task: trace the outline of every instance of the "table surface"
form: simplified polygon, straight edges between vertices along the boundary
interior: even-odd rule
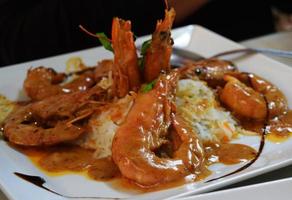
[[[275,33],[268,35],[256,38],[250,39],[242,42],[240,43],[248,47],[271,48],[286,50],[292,51],[292,32],[283,32],[281,33]],[[234,184],[224,188],[222,188],[219,190],[227,189],[244,186],[259,183],[276,180],[289,177],[292,177],[292,165],[291,165],[284,168],[259,176]],[[286,64],[287,65],[292,67],[292,59],[275,57],[269,56],[272,58]],[[0,200],[8,200],[8,198],[4,195],[2,191],[0,191]]]

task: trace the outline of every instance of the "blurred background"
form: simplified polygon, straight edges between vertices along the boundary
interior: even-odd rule
[[[150,34],[154,31],[157,20],[163,18],[165,6],[164,0],[49,0],[0,0],[0,66],[8,65],[74,51],[93,47],[99,45],[98,41],[80,31],[77,25],[81,24],[94,33],[99,32],[104,32],[110,36],[112,18],[116,16],[132,21],[133,31],[135,35],[139,36]],[[168,0],[169,6],[173,6],[177,12],[177,16],[174,27],[178,27],[191,24],[199,24],[220,34],[235,41],[240,41],[277,32],[287,32],[292,31],[292,0],[286,0],[178,0]]]

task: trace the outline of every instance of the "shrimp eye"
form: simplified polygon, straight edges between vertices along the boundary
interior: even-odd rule
[[[170,38],[170,45],[174,45],[174,42],[173,38]]]
[[[162,31],[161,33],[160,31],[159,37],[161,41],[164,41],[169,39],[170,35],[168,32],[164,31]]]
[[[200,68],[196,68],[194,71],[197,76],[201,75],[202,72]]]

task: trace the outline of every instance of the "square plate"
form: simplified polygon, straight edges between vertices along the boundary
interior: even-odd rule
[[[261,156],[252,166],[241,172],[216,181],[206,183],[206,180],[221,176],[238,168],[244,164],[228,166],[217,164],[210,166],[213,174],[205,180],[180,186],[178,187],[151,193],[139,194],[116,189],[109,184],[101,182],[92,181],[82,176],[74,175],[68,175],[56,177],[50,177],[45,175],[31,163],[27,157],[9,147],[6,142],[0,140],[0,184],[1,188],[9,198],[17,200],[24,199],[63,199],[63,198],[35,186],[16,177],[13,173],[18,172],[44,177],[47,181],[46,186],[62,194],[71,196],[117,198],[151,199],[176,198],[181,196],[201,193],[222,187],[276,169],[292,164],[292,138],[285,142],[278,144],[266,142],[265,147]],[[10,99],[15,100],[22,97],[21,91],[23,81],[26,75],[26,71],[31,67],[44,66],[54,68],[59,71],[64,71],[66,62],[70,58],[76,56],[81,57],[86,65],[95,65],[97,61],[107,58],[111,58],[112,54],[106,51],[102,48],[94,48],[77,52],[15,65],[0,69],[0,93],[6,96]],[[242,46],[210,31],[202,27],[193,25],[195,26],[188,26],[173,30],[173,36],[176,46],[195,52],[205,57],[208,57],[220,52],[238,48],[242,48]],[[280,88],[286,96],[290,107],[292,107],[292,93],[289,88],[289,81],[292,80],[292,69],[284,65],[262,55],[255,54],[244,57],[240,57],[233,60],[240,70],[256,73],[270,81]],[[247,144],[257,149],[259,144],[259,137],[243,136],[237,142]],[[138,39],[136,43],[140,43],[150,36]]]
[[[179,198],[179,200],[232,200],[237,199],[235,200],[257,199],[274,200],[279,198],[280,196],[282,200],[290,200],[291,198],[292,178],[288,178],[286,179],[285,179],[274,181],[243,187],[214,192],[183,198]]]

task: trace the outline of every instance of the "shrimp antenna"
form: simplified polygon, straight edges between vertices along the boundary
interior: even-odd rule
[[[164,0],[164,5],[165,3],[166,10],[169,10],[168,0]]]
[[[95,34],[89,31],[81,25],[79,25],[79,27],[82,31],[91,36],[96,38],[101,39],[101,37],[97,34]],[[109,42],[112,42],[110,41],[112,40],[108,39]]]
[[[95,34],[94,34],[86,29],[81,25],[79,25],[79,28],[84,32],[89,35],[93,37],[100,38]]]

